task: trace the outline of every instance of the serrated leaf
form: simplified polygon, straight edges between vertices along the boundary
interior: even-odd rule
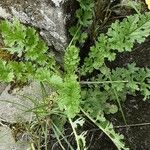
[[[35,29],[30,27],[29,26],[26,30],[26,37],[25,42],[26,46],[26,50],[29,50],[30,52],[30,49],[36,48],[35,47],[37,44],[39,40],[39,38],[37,34]]]
[[[58,103],[60,110],[63,110],[66,115],[70,118],[74,118],[75,117],[77,113],[79,113],[80,109],[79,111],[80,97],[81,97],[80,94],[80,86],[78,82],[76,80],[76,76],[74,75],[69,75],[71,76],[67,76],[64,80],[64,82],[61,88],[58,89],[58,94],[59,92],[58,99]]]
[[[81,118],[76,119],[73,123],[73,127],[76,128],[79,126],[77,125],[82,126],[83,126],[84,122],[85,124],[85,119]]]
[[[114,113],[118,112],[118,107],[117,106],[112,104],[112,105],[108,103],[106,103],[105,108],[105,113],[108,114],[116,114]]]
[[[12,47],[10,48],[2,48],[5,50],[9,51],[11,55],[12,54],[17,53],[19,58],[20,56],[21,58],[23,51],[24,50],[20,47]]]
[[[87,132],[85,131],[81,132],[83,133],[78,134],[76,131],[79,125],[79,127],[82,127],[85,122],[85,119],[83,118],[79,118],[77,119],[71,123],[72,127],[72,129],[73,127],[76,133],[76,138],[77,142],[81,145],[77,145],[80,146],[81,149],[86,150],[86,136]]]
[[[77,69],[79,62],[79,49],[74,45],[70,45],[72,46],[68,47],[65,53],[64,60],[64,65],[65,71],[69,74],[71,74],[77,71]]]
[[[39,81],[44,82],[48,82],[50,79],[51,75],[52,75],[50,71],[44,68],[38,68],[36,71],[35,77],[34,78]]]
[[[58,87],[61,87],[63,83],[63,79],[59,76],[54,74],[50,77],[49,82],[50,84],[54,86],[54,85]]]
[[[0,60],[0,82],[9,82],[13,81],[14,75],[14,74],[9,66],[6,65],[8,64],[4,61]]]
[[[21,23],[17,20],[13,20],[15,21],[12,23],[11,23],[7,21],[2,21],[0,26],[2,35],[3,39],[4,37],[4,42],[7,47],[12,47],[16,46],[22,48],[24,47],[24,40],[26,36],[26,29],[24,25],[20,24]]]
[[[85,62],[83,66],[81,71],[84,76],[87,72],[91,73],[94,69],[99,70],[100,68],[104,63],[105,59],[109,59],[107,60],[112,61],[115,59],[116,55],[117,52],[130,51],[131,51],[135,43],[141,43],[145,41],[145,38],[149,36],[150,34],[150,12],[146,12],[145,14],[139,15],[137,14],[129,16],[122,21],[120,23],[118,20],[113,23],[106,34],[100,34],[97,41],[95,42],[95,46],[93,46],[90,50],[89,54],[87,58],[85,58]]]

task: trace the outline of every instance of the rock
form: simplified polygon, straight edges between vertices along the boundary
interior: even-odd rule
[[[66,28],[66,17],[67,19],[69,15],[67,12],[68,5],[71,5],[72,2],[69,1],[64,3],[64,0],[1,0],[0,3],[0,17],[2,18],[6,18],[10,19],[14,18],[14,17],[18,19],[23,23],[33,26],[39,29],[40,31],[40,35],[47,41],[48,45],[54,47],[55,49],[56,50],[60,52],[64,51],[64,47],[65,47],[67,43]]]
[[[24,87],[23,89],[16,92],[14,92],[10,94],[8,92],[10,88],[10,86],[7,86],[5,90],[4,90],[0,96],[0,118],[4,121],[9,123],[24,122],[28,121],[29,122],[33,119],[34,115],[31,110],[30,112],[29,110],[35,107],[34,103],[37,104],[41,99],[42,101],[42,92],[40,84],[41,83],[33,82],[29,85]]]
[[[55,6],[59,7],[62,2],[63,4],[64,0],[52,0],[52,1],[55,5]]]
[[[1,126],[0,129],[0,150],[26,150],[30,148],[28,147],[30,147],[28,142],[26,141],[17,141],[17,143],[13,137],[13,135],[11,129],[6,126]]]
[[[12,135],[11,130],[7,127],[0,127],[0,150],[4,150],[5,149],[9,150],[13,147],[11,146],[15,144],[15,141]]]
[[[5,89],[7,85],[6,83],[0,83],[0,96],[1,94]]]

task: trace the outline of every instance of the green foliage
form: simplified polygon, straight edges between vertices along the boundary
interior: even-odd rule
[[[98,37],[98,39],[95,44],[95,46],[92,46],[90,49],[89,57],[87,57],[85,58],[85,62],[81,69],[81,73],[84,75],[86,75],[87,72],[91,72],[95,69],[100,69],[100,68],[104,63],[105,58],[106,58],[110,61],[114,60],[116,55],[117,54],[111,51],[110,50],[107,44],[108,44],[108,39],[106,35],[102,34]]]
[[[132,50],[134,44],[136,43],[140,43],[144,42],[145,38],[149,36],[150,32],[150,12],[148,12],[142,15],[134,14],[136,15],[129,16],[122,21],[121,22],[117,21],[114,22],[116,23],[113,23],[106,34],[100,34],[97,41],[95,42],[95,46],[92,46],[90,50],[90,52],[87,58],[85,58],[85,62],[83,66],[82,65],[81,73],[84,75],[89,72],[91,73],[94,69],[99,70],[102,65],[103,65],[105,60],[113,61],[115,58],[117,52],[130,51]]]
[[[140,91],[144,96],[144,98],[145,100],[150,98],[150,90],[149,86],[150,82],[149,83],[150,76],[149,71],[150,73],[150,69],[146,68],[140,68],[135,66],[135,63],[133,63],[128,65],[127,69],[123,68],[117,68],[114,70],[112,70],[112,76],[111,74],[112,79],[114,79],[118,78],[118,80],[123,80],[128,82],[122,82],[121,88],[118,84],[114,83],[113,82],[112,87],[116,89],[118,91],[123,92],[123,90],[128,92],[127,93],[133,94],[137,91]]]
[[[34,80],[51,85],[49,86],[55,90],[55,97],[50,97],[50,99],[44,99],[40,105],[46,105],[45,110],[42,108],[37,106],[37,113],[41,113],[42,117],[51,112],[52,106],[49,107],[49,102],[55,100],[55,108],[56,108],[63,113],[63,117],[57,117],[59,118],[68,119],[72,127],[77,143],[77,150],[86,149],[85,140],[86,131],[79,134],[77,132],[77,126],[83,126],[84,120],[80,118],[74,121],[71,121],[82,111],[85,116],[86,116],[111,139],[119,150],[123,149],[127,149],[123,141],[123,136],[115,132],[112,124],[103,116],[106,114],[113,114],[120,110],[123,114],[121,107],[120,101],[125,99],[127,93],[134,95],[138,90],[143,95],[145,100],[150,98],[150,90],[149,86],[150,82],[150,69],[137,67],[134,63],[130,64],[125,68],[121,68],[109,69],[105,64],[105,60],[111,61],[115,60],[117,52],[122,52],[131,51],[135,43],[140,43],[144,42],[145,38],[149,36],[150,32],[150,14],[149,12],[142,15],[136,14],[132,16],[129,16],[122,21],[115,21],[108,30],[107,34],[100,34],[94,46],[91,47],[88,57],[86,57],[83,66],[79,67],[80,58],[79,53],[80,49],[77,47],[83,44],[88,36],[87,31],[92,23],[94,5],[94,1],[90,0],[78,0],[80,7],[76,12],[77,24],[70,29],[70,32],[73,37],[69,45],[66,49],[63,61],[64,65],[63,71],[59,69],[52,54],[48,50],[48,48],[43,40],[39,36],[34,28],[25,26],[21,24],[16,20],[12,23],[8,21],[1,21],[0,28],[4,44],[5,50],[14,56],[17,56],[17,60],[12,60],[6,61],[2,59],[0,61],[0,82],[4,82],[19,81],[26,82],[30,80]],[[95,70],[99,70],[99,74],[95,77],[89,78],[87,75]],[[87,81],[83,82],[80,81],[80,75],[82,80],[82,74]],[[60,133],[56,137],[62,148],[59,138]],[[117,106],[116,101],[118,102],[119,110]],[[57,130],[56,125],[55,128],[55,133]],[[82,85],[84,83],[87,85]]]
[[[6,67],[10,68],[11,74],[11,79],[10,76],[10,72],[6,71],[5,72],[5,76],[9,76],[9,81],[18,80],[20,80],[24,82],[30,79],[34,79],[38,78],[41,82],[43,76],[48,78],[43,79],[45,80],[49,80],[49,79],[54,72],[53,73],[53,69],[55,66],[55,61],[52,55],[47,54],[48,47],[46,45],[44,41],[40,38],[35,29],[30,27],[26,27],[18,22],[20,21],[15,20],[13,23],[6,21],[2,21],[0,25],[0,28],[3,39],[4,40],[5,48],[7,51],[14,55],[18,55],[18,59],[22,59],[24,61],[10,61],[6,63],[5,64]],[[0,81],[4,82],[8,80],[7,78],[4,78],[0,80]],[[39,73],[42,73],[41,80],[39,77]]]
[[[114,88],[117,91],[119,98],[125,100],[126,97],[125,96],[127,93],[132,94],[134,95],[136,91],[140,91],[144,96],[144,100],[149,99],[150,97],[150,91],[149,87],[150,81],[149,83],[150,76],[149,71],[150,73],[150,69],[146,68],[142,68],[136,67],[135,63],[131,63],[133,64],[128,64],[127,68],[121,67],[123,68],[116,67],[118,68],[110,70],[109,68],[103,67],[100,69],[102,74],[97,76],[97,80],[96,78],[95,81],[99,82],[103,81],[103,84],[100,85],[109,93],[106,95],[110,95],[110,100],[114,100],[116,99],[115,96],[112,91],[113,91]],[[109,78],[109,77],[110,75],[112,80],[111,82]],[[108,82],[109,80],[110,82],[109,81],[109,85]]]
[[[16,49],[10,49],[10,51],[13,55],[14,52],[16,52],[20,54],[22,51],[22,47],[23,49],[25,42],[24,44],[24,40],[26,37],[26,29],[24,25],[23,27],[22,23],[21,25],[19,21],[16,20],[12,23],[11,23],[7,21],[2,21],[1,26],[0,24],[1,31],[2,37],[3,35],[5,45],[9,47],[17,48],[19,49],[14,50]]]
[[[74,118],[79,112],[80,98],[80,86],[78,82],[77,81],[77,77],[75,74],[77,70],[79,62],[79,50],[75,45],[71,45],[71,46],[67,48],[64,57],[64,68],[65,72],[64,81],[61,87],[58,91],[59,94],[58,99],[58,104],[61,110],[65,110],[65,114],[70,118]]]
[[[130,94],[135,95],[137,91],[141,91],[139,92],[144,96],[144,100],[149,99],[150,99],[150,92],[149,85],[150,73],[149,75],[150,69],[146,68],[140,68],[135,66],[135,63],[127,64],[129,65],[125,68],[118,68],[111,70],[105,66],[101,67],[100,72],[101,70],[101,74],[97,75],[97,77],[93,77],[89,83],[89,81],[85,82],[88,86],[82,90],[82,106],[86,112],[93,117],[98,115],[99,114],[112,114],[117,112],[118,110],[116,103],[119,99],[119,108],[121,111],[120,105],[120,101],[124,101],[126,98],[126,93]],[[111,76],[111,81],[110,79]]]
[[[93,14],[94,6],[94,1],[92,0],[76,0],[79,2],[80,6],[81,7],[77,10],[76,11],[76,18],[78,23],[77,24],[77,25],[71,27],[69,31],[73,38],[74,43],[75,42],[84,43],[88,36],[87,32],[85,32],[85,29],[89,27],[92,23]]]
[[[14,79],[14,74],[12,72],[10,67],[6,65],[6,62],[1,60],[0,61],[0,81],[2,82],[3,81],[8,82],[12,81],[13,77]]]
[[[65,53],[64,60],[64,68],[68,75],[69,74],[74,74],[77,70],[77,69],[79,62],[79,50],[75,45],[71,45],[73,46],[68,47]]]
[[[89,27],[87,26],[91,25],[92,21],[93,14],[92,14],[94,6],[94,4],[92,0],[85,0],[87,1],[83,0],[76,0],[78,1],[80,5],[80,10],[79,8],[76,12],[76,16],[78,19],[79,24],[83,26],[84,27]]]
[[[59,89],[58,90],[59,95],[58,98],[58,103],[59,107],[61,110],[65,110],[65,114],[70,118],[74,118],[76,115],[77,114],[79,113],[80,109],[79,110],[80,99],[81,95],[80,97],[80,86],[78,82],[76,81],[77,77],[78,76],[72,75],[65,77],[64,82],[61,88]]]
[[[73,130],[77,143],[77,150],[86,150],[86,142],[85,137],[86,139],[85,135],[86,137],[86,132],[83,131],[82,133],[78,134],[76,130],[77,130],[78,127],[82,127],[85,122],[85,119],[81,118],[76,119],[75,121],[72,121],[70,118],[69,120]]]
[[[103,114],[97,114],[96,116],[86,112],[82,109],[81,109],[84,114],[101,130],[110,138],[117,148],[119,150],[128,150],[128,148],[126,148],[124,142],[123,143],[124,137],[124,136],[115,132],[113,128],[112,122],[111,124],[108,120],[107,121]]]
[[[102,114],[104,113],[109,114],[113,114],[117,112],[118,110],[117,106],[113,104],[110,104],[108,101],[110,97],[108,96],[110,96],[107,91],[102,91],[104,92],[100,91],[100,90],[98,86],[91,86],[93,87],[89,87],[86,89],[82,90],[82,94],[81,92],[82,98],[82,106],[86,112],[87,112],[91,115],[93,116],[97,116],[97,114]]]
[[[107,121],[103,115],[101,116],[97,116],[94,122],[95,122],[96,125],[109,137],[116,146],[118,150],[123,150],[121,149],[125,150],[129,150],[129,149],[125,147],[125,145],[123,141],[124,140],[124,136],[121,134],[119,134],[114,131],[112,123],[111,124],[108,120]]]

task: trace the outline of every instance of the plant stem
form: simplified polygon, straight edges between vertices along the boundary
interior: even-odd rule
[[[87,113],[80,107],[80,109],[86,117],[88,117],[101,131],[102,129],[102,133],[103,131],[112,141],[116,146],[118,148],[114,140],[112,136],[111,138],[111,135],[107,132],[108,131],[104,129],[106,128],[102,128],[104,127],[99,124],[101,123],[98,123]],[[118,150],[119,150],[120,149],[118,149]]]
[[[116,97],[116,99],[120,109],[124,122],[126,125],[127,127],[127,122],[122,108],[121,103],[120,103],[118,95],[115,89],[113,89],[114,93]]]
[[[53,130],[56,133],[56,138],[57,138],[59,144],[61,144],[62,147],[63,147],[61,143],[61,140],[59,139],[59,135],[61,135],[63,140],[63,138],[68,145],[70,149],[70,150],[74,150],[73,147],[70,145],[70,143],[67,141],[66,137],[63,135],[63,133],[58,129],[58,127],[52,122],[53,126],[52,127]],[[58,131],[58,134],[57,134]],[[58,135],[58,134],[60,134]]]
[[[70,117],[69,120],[69,121],[71,125],[76,141],[77,145],[77,150],[81,150],[80,148],[79,139],[78,141],[78,136],[75,129],[73,125],[73,123]]]
[[[81,26],[80,24],[77,30],[69,44],[67,48],[66,49],[70,47],[72,44],[76,36],[81,28]]]
[[[125,124],[127,125],[127,122],[122,108],[118,95],[116,89],[113,88],[114,93],[116,97],[117,102],[119,106],[119,108],[120,110]],[[113,81],[109,73],[108,76],[108,77],[111,83],[113,83]],[[107,68],[106,64],[104,62],[104,66]]]
[[[103,84],[116,83],[128,83],[128,81],[99,81],[101,82],[97,81],[80,81],[80,84]]]
[[[113,127],[115,128],[120,128],[133,127],[143,126],[150,125],[150,123],[138,123],[140,124],[136,123],[138,124],[130,124],[126,126],[127,125],[115,126]]]

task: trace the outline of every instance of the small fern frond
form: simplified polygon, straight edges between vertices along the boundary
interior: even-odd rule
[[[79,50],[75,45],[71,45],[71,46],[67,48],[65,53],[64,60],[64,68],[67,74],[74,74],[77,70],[80,58],[79,60]]]
[[[91,73],[94,69],[99,70],[100,68],[104,63],[105,59],[111,61],[115,60],[116,54],[117,52],[130,51],[131,51],[135,43],[140,43],[144,42],[145,38],[149,36],[150,34],[150,12],[148,12],[139,16],[138,14],[133,15],[126,18],[121,22],[117,21],[111,25],[111,28],[109,28],[107,33],[104,35],[105,34],[100,34],[97,41],[96,40],[95,46],[91,47],[89,54],[87,58],[85,58],[85,62],[81,69],[81,74],[86,75],[87,72]]]
[[[70,118],[74,118],[79,112],[80,98],[81,100],[80,91],[80,85],[77,81],[77,76],[75,75],[70,75],[65,77],[64,82],[62,85],[62,87],[58,89],[58,104],[60,109],[63,110],[67,117],[68,116]]]

